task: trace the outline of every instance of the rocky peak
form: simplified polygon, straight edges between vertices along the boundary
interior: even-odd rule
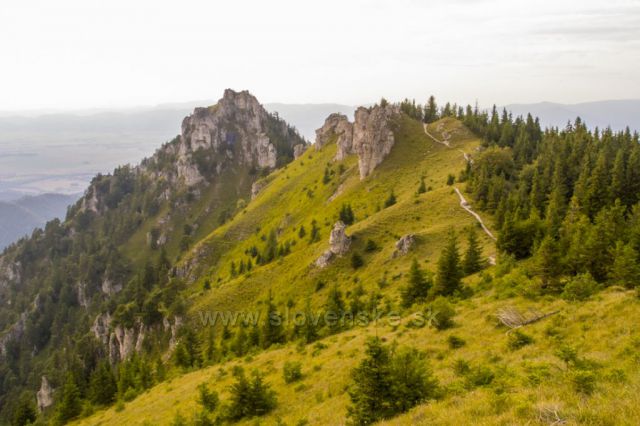
[[[241,164],[250,167],[275,168],[278,160],[278,148],[272,138],[276,134],[286,140],[288,136],[288,128],[285,123],[276,119],[267,112],[254,96],[247,91],[236,92],[228,88],[217,104],[207,108],[196,108],[193,114],[183,120],[182,131],[177,149],[177,175],[189,186],[197,184],[220,172],[220,169],[229,163]],[[288,156],[293,157],[293,146],[299,143],[303,140],[299,137],[289,139],[286,150],[291,151]]]
[[[337,137],[336,142],[338,149],[336,155],[336,160],[341,161],[347,155],[352,153],[353,126],[349,121],[346,115],[337,113],[333,113],[328,116],[324,124],[321,128],[316,130],[316,147],[321,148],[327,144],[332,138]]]
[[[353,138],[353,150],[358,155],[359,161],[359,168],[361,179],[363,179],[371,173],[384,159],[389,153],[395,142],[394,135],[391,129],[391,120],[393,116],[399,113],[398,108],[391,105],[381,106],[377,105],[372,108],[367,108],[361,107],[356,110],[355,115]]]
[[[340,162],[346,156],[353,153],[357,154],[359,159],[359,168],[361,179],[369,175],[384,159],[389,153],[395,142],[394,136],[391,127],[391,118],[399,113],[398,107],[387,104],[383,106],[377,105],[371,108],[360,107],[356,110],[354,124],[350,123],[344,114],[331,114],[320,129],[316,130],[316,147],[321,148],[334,138],[338,147],[335,159]]]

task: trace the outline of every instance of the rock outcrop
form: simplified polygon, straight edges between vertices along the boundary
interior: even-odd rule
[[[0,356],[5,357],[7,354],[7,345],[12,341],[17,341],[21,339],[25,333],[27,320],[27,312],[23,312],[15,323],[11,325],[8,329],[0,338]]]
[[[0,290],[4,290],[11,284],[19,284],[21,280],[21,266],[19,262],[13,262],[8,259],[4,257],[0,257]]]
[[[294,146],[294,159],[296,159],[300,157],[306,150],[308,146],[307,144],[298,144]]]
[[[413,246],[415,242],[415,236],[412,234],[408,234],[403,236],[397,241],[395,245],[396,249],[393,254],[393,258],[401,256],[406,255]]]
[[[76,284],[76,291],[77,301],[79,305],[86,309],[89,305],[89,300],[87,296],[87,284],[83,282],[80,282]]]
[[[142,322],[137,322],[134,326],[127,328],[121,325],[117,325],[113,327],[111,316],[107,313],[97,316],[91,328],[91,330],[98,341],[99,341],[108,349],[109,359],[112,364],[125,360],[131,356],[134,352],[141,352],[148,329]]]
[[[36,392],[37,406],[40,413],[44,411],[53,404],[53,389],[50,385],[47,378],[44,376],[42,376],[41,381],[41,385],[40,389]]]
[[[337,113],[333,113],[327,117],[324,124],[321,128],[316,130],[316,147],[321,148],[329,143],[334,138],[336,138],[336,143],[338,147],[335,159],[340,162],[342,160],[348,155],[352,153],[353,132],[353,124],[350,123],[346,115]]]
[[[109,342],[110,330],[111,323],[112,319],[108,312],[97,316],[91,328],[91,330],[98,341],[102,342],[103,345],[107,346]]]
[[[248,91],[236,92],[227,88],[222,99],[214,106],[207,108],[196,108],[192,114],[183,120],[180,141],[176,149],[178,177],[188,186],[193,186],[206,179],[208,173],[219,173],[219,168],[229,161],[261,168],[275,168],[278,156],[276,147],[271,141],[269,135],[274,119]],[[209,153],[211,161],[216,164],[216,169],[204,167],[202,161]],[[291,141],[291,156],[293,153],[293,143],[298,141]],[[281,130],[286,133],[286,128]]]
[[[354,153],[358,155],[359,161],[359,168],[361,179],[367,177],[384,159],[389,153],[395,142],[394,136],[391,127],[391,119],[399,113],[399,108],[388,104],[383,106],[377,105],[371,108],[360,107],[356,110],[354,124],[350,123],[345,115],[339,114],[331,114],[320,129],[316,130],[316,147],[321,148],[335,138],[338,147],[335,159],[340,162],[348,155]]]
[[[398,113],[397,108],[390,105],[383,106],[376,106],[370,109],[362,107],[358,108],[355,113],[354,129],[353,134],[353,150],[358,155],[360,175],[362,179],[369,175],[384,159],[389,153],[395,142],[394,135],[391,129],[391,120],[394,115]]]
[[[122,290],[122,284],[114,282],[116,281],[110,278],[106,277],[102,280],[101,287],[101,291],[106,295],[111,296],[116,294]]]
[[[321,268],[328,266],[332,259],[337,256],[341,256],[347,253],[350,247],[351,241],[351,237],[347,236],[345,231],[347,226],[341,221],[337,221],[331,232],[329,240],[330,249],[326,251],[316,260],[315,265]]]
[[[251,189],[251,200],[255,199],[260,192],[268,183],[267,181],[263,179],[264,180],[259,180],[253,183]]]

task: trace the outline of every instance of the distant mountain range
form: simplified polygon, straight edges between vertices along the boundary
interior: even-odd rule
[[[64,219],[68,206],[74,202],[80,195],[46,194],[35,196],[26,196],[12,202],[0,201],[0,250],[2,250],[11,243],[26,235],[30,235],[35,228],[44,226],[46,222],[55,218],[59,218]]]
[[[540,122],[544,126],[565,127],[569,120],[573,122],[578,116],[591,128],[603,128],[610,127],[615,130],[624,130],[627,126],[633,130],[640,130],[640,100],[610,100],[604,101],[580,103],[576,104],[564,104],[545,102],[530,104],[517,104],[505,105],[506,109],[516,115],[525,115],[529,113],[540,118]]]

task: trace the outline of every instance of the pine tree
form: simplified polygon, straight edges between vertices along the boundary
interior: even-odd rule
[[[266,317],[263,325],[262,336],[262,344],[263,348],[267,348],[274,344],[280,343],[284,343],[284,328],[282,318],[274,303],[271,291],[269,291],[267,302]]]
[[[346,225],[351,225],[355,222],[353,221],[355,220],[353,211],[350,205],[351,204],[343,204],[339,213],[339,219]]]
[[[640,266],[638,262],[639,259],[638,254],[631,244],[625,244],[621,241],[618,241],[614,251],[614,261],[608,274],[608,278],[612,284],[623,286],[627,288],[632,288],[637,287],[640,283]]]
[[[603,150],[598,157],[591,176],[589,180],[588,195],[588,202],[586,206],[591,217],[594,217],[600,210],[611,202],[609,165],[607,159],[606,154]]]
[[[396,196],[393,190],[392,190],[389,195],[384,204],[385,208],[392,206],[397,202]]]
[[[323,180],[323,184],[328,184],[331,180],[331,172],[329,168],[330,167],[326,167],[324,173]]]
[[[247,379],[242,368],[237,368],[234,372],[234,376],[236,381],[231,387],[230,403],[227,409],[227,418],[233,421],[267,414],[273,410],[277,404],[276,394],[264,380],[262,375],[256,370],[253,371],[251,380]]]
[[[611,195],[613,200],[618,199],[624,203],[628,198],[626,195],[626,169],[624,151],[621,149],[617,152],[611,173],[612,174],[611,189]]]
[[[238,357],[243,356],[247,352],[248,346],[248,338],[244,326],[240,325],[238,329],[230,346],[231,351]]]
[[[312,312],[310,298],[307,298],[305,308],[305,320],[302,331],[304,339],[306,343],[310,343],[318,339],[318,325],[319,315]]]
[[[270,232],[266,242],[265,248],[263,252],[262,258],[264,263],[268,263],[272,261],[277,257],[278,253],[278,243],[276,230],[272,229]]]
[[[117,391],[117,383],[114,375],[108,362],[104,361],[99,364],[90,377],[89,388],[89,398],[92,403],[99,405],[108,405],[113,402]]]
[[[430,123],[435,121],[439,118],[438,115],[438,109],[435,98],[432,94],[428,100],[427,104],[425,107],[424,115],[424,119],[425,123]]]
[[[561,272],[560,256],[559,255],[557,242],[550,236],[546,236],[542,241],[536,253],[535,266],[535,270],[542,280],[542,288],[548,291],[558,291],[556,278]]]
[[[306,231],[304,227],[304,225],[301,225],[298,232],[298,237],[303,240],[306,235]]]
[[[32,423],[36,421],[37,415],[34,403],[33,395],[29,392],[23,392],[20,397],[17,404],[16,408],[14,410],[12,420],[12,426],[24,426]]]
[[[215,362],[216,358],[217,350],[215,339],[215,332],[213,327],[209,327],[205,343],[203,346],[202,360],[203,358],[204,363],[209,364],[209,365]]]
[[[401,294],[402,306],[407,309],[415,303],[426,299],[431,288],[432,284],[430,276],[426,276],[424,272],[420,268],[417,260],[413,258],[409,273],[409,281],[406,287],[401,290]]]
[[[394,413],[403,413],[431,398],[435,397],[439,384],[425,364],[419,353],[414,349],[401,349],[393,354],[390,366],[392,382],[391,389],[391,393],[394,403]]]
[[[320,230],[315,219],[313,219],[311,225],[312,223],[312,227],[310,233],[310,241],[309,239],[310,244],[312,244],[320,240]]]
[[[420,183],[417,192],[418,194],[422,194],[426,192],[427,190],[424,177],[423,175],[420,179]]]
[[[367,425],[372,424],[382,419],[390,417],[394,412],[393,408],[392,381],[390,364],[391,356],[388,348],[384,346],[379,338],[372,338],[368,340],[365,352],[365,358],[352,373],[354,386],[349,392],[351,400],[351,405],[348,409],[348,414],[354,425]]]
[[[82,407],[82,403],[80,395],[80,391],[77,385],[74,377],[72,373],[68,373],[65,383],[62,389],[62,394],[59,402],[56,408],[56,412],[55,416],[58,422],[63,424],[76,417],[81,413]]]
[[[329,321],[328,322],[328,326],[331,333],[335,333],[339,331],[342,327],[342,323],[341,319],[345,312],[345,304],[342,297],[342,293],[341,293],[338,288],[335,284],[329,292],[325,308],[328,316],[329,315],[334,319]]]
[[[477,234],[475,227],[471,227],[468,234],[468,245],[467,250],[464,257],[462,269],[466,275],[470,275],[474,273],[478,272],[483,268],[482,251],[478,241]]]
[[[461,288],[461,279],[463,274],[460,263],[460,255],[458,249],[458,243],[454,231],[450,229],[447,244],[440,257],[438,263],[436,282],[434,289],[434,294],[446,296],[453,294]]]

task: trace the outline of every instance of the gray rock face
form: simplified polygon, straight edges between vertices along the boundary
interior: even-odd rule
[[[121,291],[122,289],[122,285],[107,277],[105,277],[101,285],[101,291],[106,295],[110,295],[108,296],[114,295]]]
[[[299,144],[294,146],[294,159],[296,159],[300,157],[306,150],[308,146],[305,144]]]
[[[10,284],[19,284],[21,280],[21,274],[20,272],[21,266],[19,262],[13,262],[8,259],[4,257],[0,257],[0,290],[6,289]]]
[[[347,253],[350,247],[351,241],[351,237],[347,236],[345,231],[347,226],[341,221],[337,221],[331,232],[329,240],[330,248],[326,251],[316,260],[315,265],[321,268],[326,267],[334,257],[343,255]]]
[[[26,328],[27,312],[23,312],[15,323],[11,325],[4,335],[0,336],[0,356],[4,357],[7,353],[7,344],[12,341],[20,340],[24,334]]]
[[[393,257],[396,257],[406,255],[413,246],[415,242],[415,236],[411,233],[400,238],[396,243],[396,249],[393,254]]]
[[[383,107],[378,105],[369,109],[362,107],[356,109],[353,136],[353,149],[359,158],[359,167],[361,179],[367,177],[384,159],[389,153],[395,142],[394,136],[390,126],[392,117],[399,112],[397,108],[389,105]]]
[[[87,287],[86,283],[82,282],[80,282],[76,284],[76,292],[78,304],[84,308],[87,308],[89,305],[89,300],[86,293]]]
[[[381,106],[377,105],[371,108],[360,107],[356,110],[354,124],[350,123],[345,115],[339,114],[331,114],[325,121],[325,125],[316,131],[316,147],[321,148],[337,136],[336,142],[338,147],[335,159],[340,162],[348,155],[354,153],[358,155],[359,161],[359,168],[361,179],[367,177],[384,159],[389,153],[395,142],[394,136],[391,127],[391,118],[399,113],[398,108],[391,105]]]
[[[319,149],[328,144],[331,139],[337,136],[336,145],[337,143],[338,149],[336,155],[336,160],[340,161],[344,159],[345,156],[352,153],[353,130],[353,126],[349,121],[346,115],[335,113],[328,116],[324,124],[320,129],[316,130],[316,145]]]
[[[112,319],[108,313],[97,316],[91,328],[94,335],[108,350],[110,363],[114,364],[127,359],[135,352],[140,352],[147,332],[147,328],[143,323],[139,322],[131,328],[126,328],[121,325],[112,327]]]
[[[53,390],[45,376],[42,376],[41,381],[41,385],[40,389],[36,392],[37,406],[39,411],[42,412],[53,404]]]
[[[259,103],[256,98],[246,91],[238,92],[226,89],[222,99],[214,106],[207,108],[196,108],[193,114],[184,119],[182,125],[182,132],[177,150],[177,167],[178,177],[183,180],[187,186],[196,185],[205,179],[198,166],[196,157],[207,152],[222,154],[218,161],[235,161],[250,166],[255,165],[261,168],[275,168],[277,159],[276,147],[271,143],[267,134],[268,130],[268,113]]]
[[[351,242],[351,238],[345,234],[346,226],[342,221],[338,221],[334,226],[331,232],[329,241],[331,253],[332,252],[337,255],[342,255],[346,253],[349,249]]]
[[[253,183],[251,189],[251,200],[255,199],[260,192],[267,184],[268,183],[264,180],[260,180]]]
[[[111,316],[107,313],[97,316],[91,328],[91,330],[98,341],[99,340],[103,345],[107,346],[109,342],[110,329],[111,321]]]

